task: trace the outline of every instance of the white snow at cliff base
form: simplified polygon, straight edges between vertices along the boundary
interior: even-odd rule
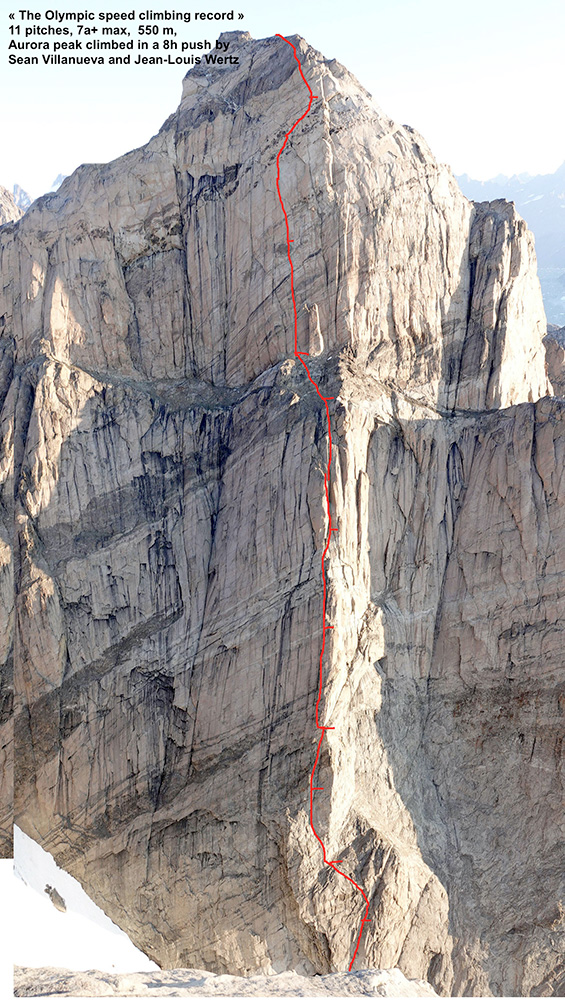
[[[58,867],[53,858],[34,841],[16,827],[14,833],[13,936],[13,957],[15,964],[28,967],[55,966],[77,971],[95,969],[111,972],[138,972],[158,969],[103,912],[87,895],[76,880]],[[59,912],[45,892],[46,885],[54,888],[65,902],[66,912]]]

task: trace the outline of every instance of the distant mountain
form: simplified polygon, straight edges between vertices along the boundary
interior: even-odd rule
[[[17,206],[25,213],[32,203],[32,200],[28,194],[18,184],[14,184],[13,189],[13,197]]]
[[[21,188],[17,183],[13,187],[12,197],[15,204],[21,211],[21,213],[25,213],[32,203],[32,199],[26,191]],[[59,173],[53,182],[49,189],[49,193],[57,190],[67,175]]]
[[[63,181],[67,175],[62,175],[64,174],[59,173],[56,178],[53,182],[49,190],[54,191],[58,189]]]
[[[521,174],[510,177],[500,175],[484,182],[475,180],[465,174],[456,178],[464,194],[473,201],[491,201],[501,197],[513,202],[535,236],[539,275],[548,320],[562,326],[565,322],[565,161],[553,174],[537,175]]]
[[[19,219],[23,213],[16,203],[11,193],[5,188],[0,185],[0,225]]]

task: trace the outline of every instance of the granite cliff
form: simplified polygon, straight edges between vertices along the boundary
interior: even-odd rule
[[[502,198],[512,201],[534,235],[539,276],[547,319],[559,325],[565,323],[565,219],[562,214],[565,201],[565,161],[553,173],[532,176],[527,174],[515,175],[511,177],[501,175],[486,181],[476,181],[466,175],[456,178],[463,192],[470,200],[481,201]]]
[[[6,188],[0,185],[0,226],[12,221],[18,220],[23,214],[22,210],[19,208],[12,195]]]
[[[275,190],[276,157],[286,133],[308,104],[293,52],[283,40],[225,34],[239,66],[194,67],[186,76],[180,106],[148,145],[106,165],[85,165],[0,233],[2,282],[3,606],[6,610],[5,692],[15,663],[16,818],[158,964],[233,973],[327,972],[346,969],[363,910],[357,893],[325,866],[309,825],[308,785],[317,739],[314,723],[322,600],[320,557],[325,541],[324,472],[329,445],[324,407],[295,356],[285,226]],[[318,98],[281,156],[281,189],[289,216],[301,348],[330,403],[333,444],[330,493],[334,531],[326,560],[329,623],[321,720],[330,726],[317,773],[316,820],[330,853],[363,886],[371,902],[356,967],[393,968],[448,995],[559,995],[564,936],[562,794],[565,437],[563,400],[554,397],[545,366],[545,321],[531,235],[511,204],[501,201],[472,205],[416,132],[389,119],[345,68],[294,38],[305,75]]]
[[[559,328],[552,326],[544,339],[544,343],[546,348],[546,359],[548,374],[555,393],[561,396],[565,395],[565,327]]]

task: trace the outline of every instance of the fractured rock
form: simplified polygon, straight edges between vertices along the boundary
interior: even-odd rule
[[[363,909],[358,892],[326,867],[309,825],[308,785],[318,736],[314,723],[322,613],[320,559],[327,533],[323,483],[329,444],[324,406],[297,360],[284,221],[276,195],[276,157],[289,128],[308,105],[293,51],[283,40],[228,36],[240,67],[195,67],[186,75],[180,107],[146,146],[104,166],[84,165],[0,235],[3,282],[3,544],[6,685],[15,648],[16,816],[134,942],[163,967],[207,968],[217,973],[327,973],[348,968]],[[372,909],[357,958],[358,967],[398,969],[448,995],[543,994],[556,990],[564,921],[558,903],[563,866],[561,757],[563,691],[564,465],[563,400],[553,398],[545,367],[545,322],[531,234],[507,202],[470,204],[416,132],[389,119],[345,68],[294,38],[305,76],[319,97],[281,156],[281,185],[293,241],[299,348],[310,351],[309,368],[330,402],[333,449],[330,486],[333,532],[326,562],[329,631],[321,717],[328,730],[319,764],[315,814],[330,856],[365,889]],[[17,600],[12,612],[11,545]]]

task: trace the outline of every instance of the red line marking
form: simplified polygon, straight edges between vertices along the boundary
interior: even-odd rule
[[[368,921],[369,901],[365,893],[355,880],[338,869],[336,865],[342,862],[332,862],[327,859],[325,846],[314,825],[313,809],[314,777],[318,765],[321,748],[326,731],[336,727],[319,725],[319,709],[323,694],[323,660],[325,648],[327,589],[325,570],[325,560],[329,547],[331,534],[332,528],[329,489],[332,454],[332,441],[330,417],[328,402],[336,397],[323,397],[318,385],[313,378],[303,358],[307,353],[298,351],[297,336],[298,319],[294,288],[294,271],[290,247],[291,242],[288,218],[280,190],[280,158],[293,131],[311,110],[313,100],[317,98],[313,93],[304,75],[294,45],[283,36],[276,34],[291,47],[302,79],[308,91],[309,100],[307,109],[295,122],[286,134],[276,159],[277,170],[276,185],[278,196],[285,221],[287,241],[287,252],[290,269],[291,296],[294,316],[294,353],[304,367],[307,376],[325,407],[327,421],[329,446],[327,466],[324,475],[324,484],[326,504],[329,525],[328,534],[321,558],[321,571],[323,588],[321,649],[319,663],[319,675],[318,694],[315,710],[315,720],[316,728],[321,731],[317,747],[315,759],[310,776],[310,823],[312,831],[322,850],[324,863],[343,878],[350,882],[361,895],[365,903],[365,910],[349,967],[351,971],[359,948],[364,925]]]

